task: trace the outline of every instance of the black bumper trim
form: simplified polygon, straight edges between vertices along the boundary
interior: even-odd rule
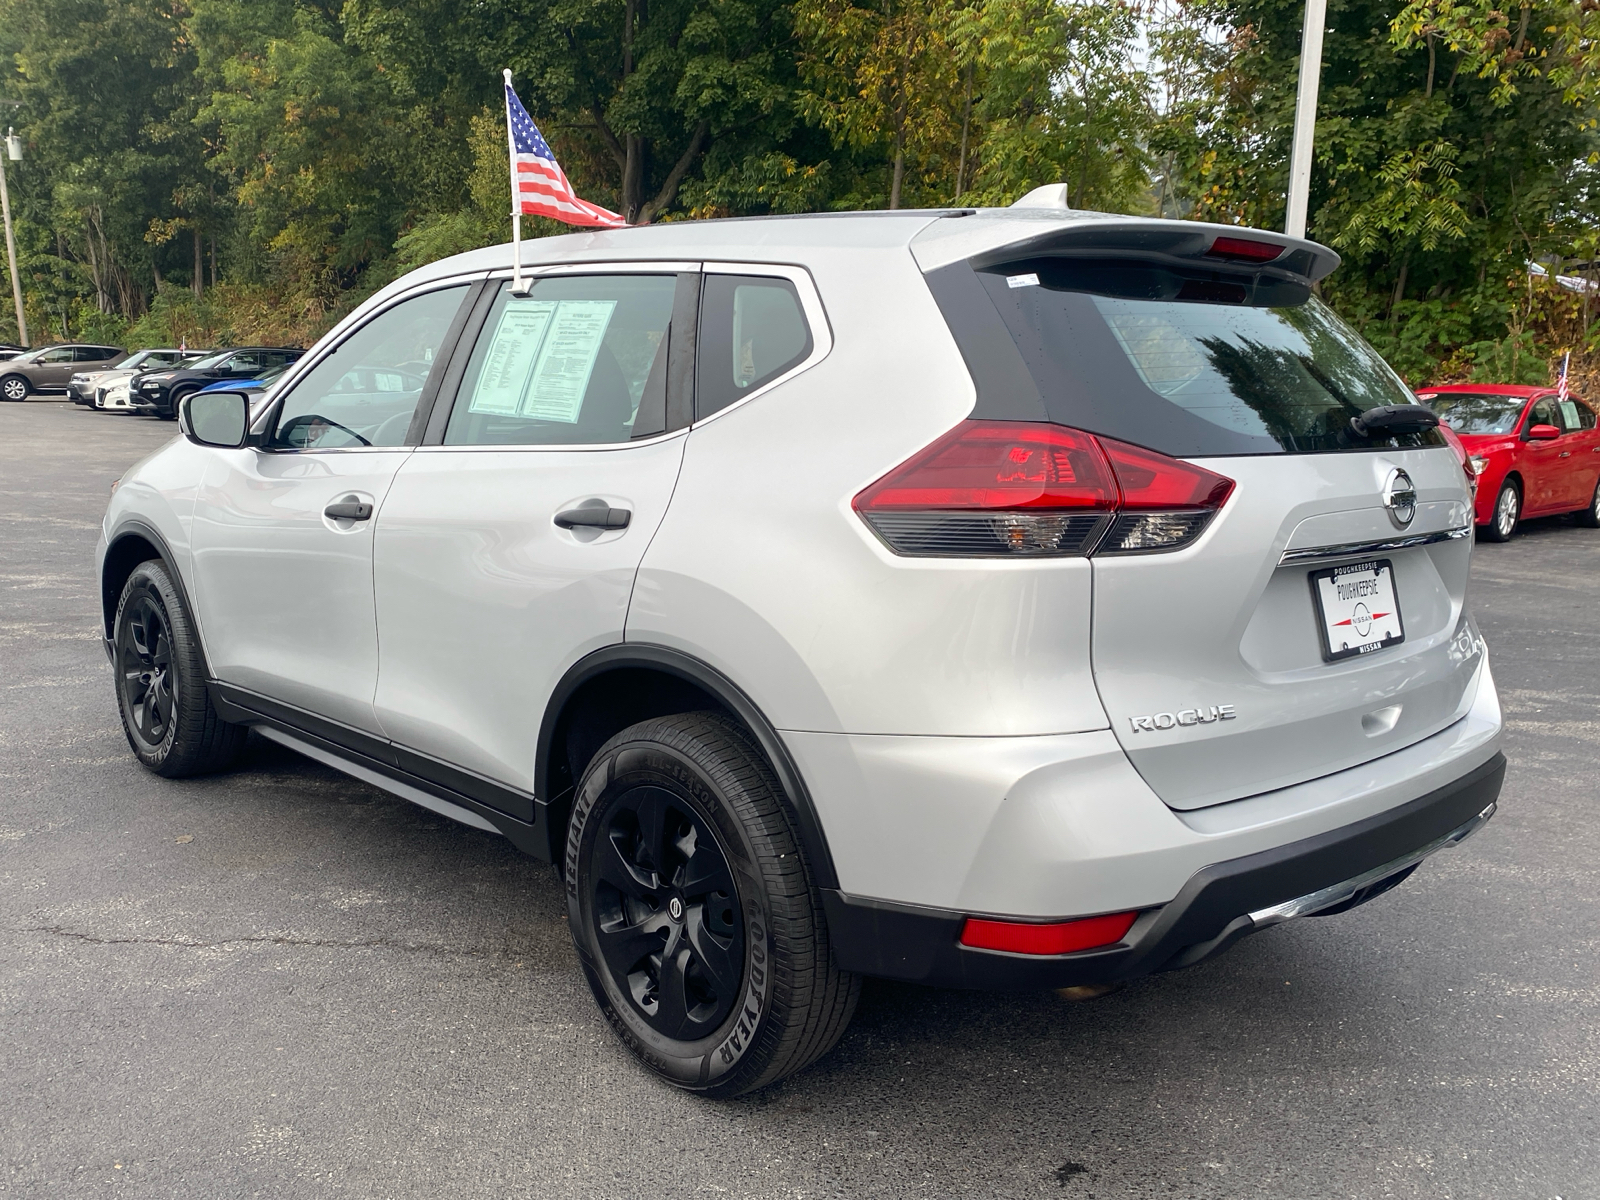
[[[1194,874],[1171,902],[1142,913],[1125,939],[1115,946],[1069,955],[1042,957],[962,947],[957,940],[967,914],[855,897],[833,889],[823,893],[835,958],[840,969],[934,986],[1003,991],[1036,989],[1118,981],[1195,964],[1219,953],[1258,928],[1248,916],[1355,877],[1402,858],[1472,821],[1497,801],[1507,762],[1499,755],[1439,789],[1373,817],[1316,836],[1205,867]],[[1388,887],[1373,885],[1346,908],[1381,894]],[[1395,875],[1410,874],[1414,863]]]

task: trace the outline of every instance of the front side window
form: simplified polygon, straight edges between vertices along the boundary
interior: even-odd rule
[[[696,392],[696,416],[701,419],[738,401],[804,361],[811,354],[813,343],[796,286],[785,278],[707,275],[702,292],[697,353]]]
[[[404,445],[417,404],[452,323],[468,289],[464,285],[426,293],[384,310],[350,335],[299,380],[284,402],[270,446],[282,449],[317,449]]]
[[[444,438],[445,445],[509,445],[612,444],[630,441],[641,406],[659,407],[665,394],[668,334],[677,282],[676,275],[607,275],[545,277],[535,281],[526,295],[517,296],[503,284],[490,309],[466,369]]]
[[[45,364],[59,364],[73,361],[73,350],[69,348],[59,348],[46,351],[35,361]]]
[[[1546,397],[1536,402],[1530,410],[1527,422],[1527,429],[1531,430],[1534,426],[1543,425],[1553,426],[1558,430],[1562,428],[1562,422],[1554,398]]]

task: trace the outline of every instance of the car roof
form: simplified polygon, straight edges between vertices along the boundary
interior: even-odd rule
[[[1546,386],[1495,384],[1451,384],[1447,385],[1430,385],[1416,389],[1416,394],[1429,393],[1467,393],[1529,398],[1546,394],[1554,394],[1556,389]]]
[[[1045,242],[1066,238],[1079,248],[1099,243],[1127,248],[1136,240],[1158,250],[1184,241],[1199,253],[1220,235],[1236,233],[1282,245],[1307,278],[1320,279],[1339,264],[1338,255],[1322,245],[1270,231],[1049,207],[1015,207],[987,209],[886,210],[672,221],[646,226],[590,230],[522,242],[521,253],[524,266],[626,259],[669,261],[702,260],[806,263],[814,257],[838,251],[906,248],[923,271],[1013,250],[1020,254]],[[506,243],[436,261],[386,286],[380,298],[431,280],[512,267],[512,245]]]

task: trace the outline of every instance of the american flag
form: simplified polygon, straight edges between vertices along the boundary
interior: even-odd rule
[[[593,227],[627,227],[627,221],[618,214],[577,197],[550,148],[517,96],[508,76],[505,83],[512,188],[515,204],[519,213],[547,216],[571,225]]]
[[[1568,369],[1570,358],[1570,350],[1564,354],[1563,362],[1559,378],[1558,391],[1558,400],[1564,402],[1569,398]]]

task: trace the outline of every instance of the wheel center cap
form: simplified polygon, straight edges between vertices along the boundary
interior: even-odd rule
[[[678,896],[673,896],[668,903],[668,913],[673,920],[678,921],[683,919],[685,909],[682,901]]]

